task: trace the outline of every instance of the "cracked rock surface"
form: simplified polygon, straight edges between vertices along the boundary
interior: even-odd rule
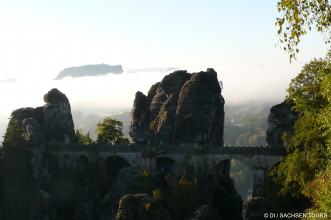
[[[205,72],[200,72],[191,74],[183,70],[176,71],[164,77],[162,81],[153,85],[148,92],[147,96],[138,91],[135,97],[133,108],[131,112],[130,127],[129,133],[133,143],[138,143],[158,145],[189,146],[197,147],[203,145],[214,145],[223,146],[224,103],[224,99],[221,93],[221,88],[217,78],[217,74],[211,67]]]

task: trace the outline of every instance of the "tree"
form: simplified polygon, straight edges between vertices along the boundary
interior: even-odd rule
[[[328,160],[327,161],[326,169],[321,171],[317,174],[315,179],[310,183],[312,199],[317,205],[315,209],[310,209],[309,212],[320,213],[324,213],[328,216],[331,216],[331,180],[331,161],[330,163],[331,154],[331,94],[331,50],[329,50],[327,58],[326,57],[327,67],[323,70],[322,70],[319,76],[321,80],[321,88],[323,97],[329,102],[322,111],[317,119],[323,130],[323,135],[326,139],[327,145],[327,150],[326,154]]]
[[[191,180],[187,180],[186,175],[186,169],[180,178],[176,180],[169,173],[165,176],[169,185],[170,193],[167,193],[168,196],[164,199],[181,213],[183,217],[187,219],[200,205],[201,207],[202,196],[199,190],[199,187],[197,183],[197,179]],[[158,191],[153,192],[156,196],[160,198],[163,192]]]
[[[30,151],[22,135],[23,129],[17,124],[16,120],[13,116],[9,122],[4,138],[3,147],[3,157],[1,160],[1,195],[2,200],[5,194],[10,198],[9,201],[11,201],[8,206],[11,207],[6,215],[11,219],[20,220],[29,219],[29,206],[35,192],[35,180],[33,177],[33,168],[30,162]]]
[[[77,129],[75,133],[75,142],[79,144],[86,145],[92,144],[95,142],[90,138],[90,134],[88,131],[87,135],[85,135],[82,133],[82,129]]]
[[[295,105],[292,109],[300,112],[300,118],[295,122],[293,136],[285,132],[283,139],[287,145],[287,149],[289,153],[285,161],[281,162],[272,174],[276,183],[282,186],[280,192],[284,195],[290,195],[295,198],[305,196],[312,199],[314,189],[312,186],[316,178],[316,174],[320,172],[325,172],[326,164],[329,158],[327,154],[327,138],[324,134],[326,130],[322,125],[319,118],[326,108],[331,103],[323,95],[323,80],[322,75],[328,67],[327,59],[322,59],[318,60],[314,59],[310,63],[305,65],[300,73],[296,78],[292,80],[288,89],[289,95],[285,98],[287,103],[293,102]]]
[[[306,30],[310,31],[312,26],[316,24],[316,30],[323,33],[325,43],[330,43],[331,34],[329,27],[331,23],[331,8],[327,0],[280,0],[277,4],[277,10],[283,13],[281,18],[277,18],[277,22],[274,24],[279,26],[278,33],[280,38],[280,42],[286,46],[282,49],[290,54],[290,63],[292,58],[296,59],[295,54],[299,52],[297,46],[300,41],[300,37],[308,33]]]
[[[97,124],[97,128],[95,132],[97,133],[97,143],[110,144],[114,145],[115,144],[129,144],[129,140],[127,138],[123,138],[123,131],[122,133],[123,127],[123,123],[120,121],[115,120],[117,119],[111,119],[110,117],[106,117],[102,123],[101,122]]]

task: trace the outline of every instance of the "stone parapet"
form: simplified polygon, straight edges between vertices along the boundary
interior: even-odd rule
[[[217,154],[227,154],[250,155],[278,155],[283,156],[287,155],[286,148],[278,148],[256,147],[230,147],[210,146],[206,146],[202,148],[198,149],[182,148],[178,147],[152,146],[147,147],[142,145],[109,145],[103,144],[81,145],[72,143],[72,144],[67,145],[59,143],[55,143],[47,145],[46,152],[60,151],[79,152],[121,152],[134,153],[141,152],[143,157],[155,157],[155,155],[162,153],[183,154],[188,153],[192,155]]]

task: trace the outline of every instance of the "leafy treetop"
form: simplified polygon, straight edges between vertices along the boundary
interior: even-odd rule
[[[123,124],[122,122],[115,119],[111,119],[110,117],[106,117],[102,123],[101,122],[97,124],[97,130],[96,128],[97,138],[97,143],[112,144],[112,145],[117,144],[129,144],[129,140],[125,138],[123,138],[123,131],[122,133],[123,128]]]
[[[330,43],[331,33],[329,27],[331,23],[331,8],[327,0],[280,0],[277,4],[277,9],[279,12],[283,12],[281,17],[277,18],[277,22],[274,24],[279,26],[278,33],[280,39],[280,43],[284,44],[283,49],[290,54],[290,63],[293,57],[296,60],[295,53],[299,53],[298,44],[300,41],[300,37],[308,33],[306,30],[310,31],[312,26],[316,24],[316,30],[323,33],[325,44]]]

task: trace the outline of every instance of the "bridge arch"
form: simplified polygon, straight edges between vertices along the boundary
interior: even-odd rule
[[[88,166],[89,162],[89,161],[88,157],[84,155],[80,155],[78,158],[77,163],[77,167],[84,167]]]
[[[156,160],[156,170],[159,172],[165,173],[163,174],[169,173],[173,175],[175,161],[174,160],[167,157],[157,157]]]
[[[106,182],[110,182],[112,186],[115,183],[117,176],[119,173],[123,168],[131,166],[131,165],[127,160],[122,157],[118,156],[111,156],[102,162],[100,169],[103,178]]]
[[[242,155],[230,154],[225,154],[221,155],[214,155],[212,160],[209,161],[213,163],[213,169],[216,170],[217,168],[216,166],[221,163],[225,161],[229,161],[232,159],[234,159],[244,164],[249,168],[252,170],[254,170],[255,163],[254,162],[251,157],[247,157]],[[221,168],[220,166],[219,169]]]
[[[166,170],[165,175],[168,171],[172,176],[174,178],[176,178],[182,175],[183,167],[185,167],[189,165],[189,158],[187,159],[185,159],[185,155],[179,154],[166,153],[162,153],[156,156],[156,170],[162,172],[162,168],[166,168],[164,169]]]
[[[272,169],[276,167],[281,163],[280,159],[276,160],[274,160],[270,161],[270,165],[267,170],[267,171],[268,177]],[[283,157],[282,159],[284,159]]]

